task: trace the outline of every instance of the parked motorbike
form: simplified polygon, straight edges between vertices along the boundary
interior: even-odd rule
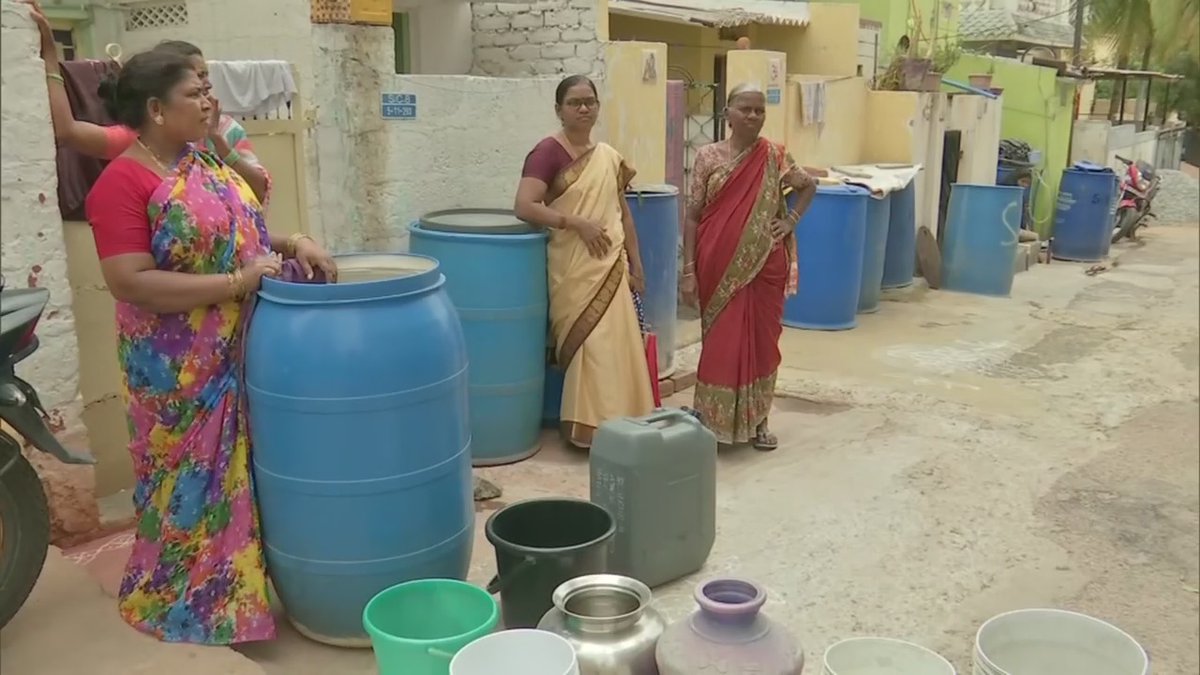
[[[1119,187],[1119,199],[1114,230],[1111,240],[1114,244],[1124,238],[1134,239],[1139,227],[1148,226],[1148,221],[1157,217],[1151,212],[1152,202],[1159,188],[1160,178],[1152,165],[1142,161],[1134,161],[1118,156],[1116,158],[1124,164],[1126,168]]]
[[[22,451],[22,443],[0,427],[0,630],[10,621],[28,597],[43,570],[49,544],[50,524],[47,500],[40,478]],[[61,445],[45,423],[46,411],[33,387],[15,375],[14,366],[38,349],[38,340],[34,332],[50,297],[49,291],[37,288],[6,290],[0,276],[0,418],[32,447],[68,464],[95,464],[91,454],[72,451]]]

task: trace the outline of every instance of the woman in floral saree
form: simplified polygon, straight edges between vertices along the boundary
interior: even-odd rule
[[[548,258],[549,309],[554,360],[565,373],[560,421],[565,439],[577,447],[589,447],[596,427],[607,419],[648,414],[655,407],[642,336],[631,290],[644,291],[643,273],[632,216],[623,194],[634,173],[615,149],[603,143],[592,143],[590,135],[600,108],[595,85],[583,75],[565,78],[556,90],[556,110],[563,125],[562,132],[541,141],[526,158],[514,207],[517,217],[550,230]]]
[[[694,408],[722,444],[752,443],[760,450],[774,450],[779,440],[769,431],[768,418],[781,357],[778,346],[785,295],[795,292],[797,277],[794,228],[815,193],[815,184],[781,146],[759,137],[765,117],[766,99],[761,90],[747,84],[732,88],[725,111],[731,133],[728,139],[700,148],[693,164],[684,234],[684,264],[680,287],[686,301],[701,308],[702,351],[697,374]],[[795,209],[789,213],[782,193],[786,185],[798,192]]]
[[[337,273],[330,257],[308,237],[274,238],[266,230],[261,203],[246,181],[214,155],[193,145],[206,137],[212,107],[202,82],[186,57],[155,50],[131,58],[115,81],[100,87],[111,117],[139,133],[135,143],[106,167],[87,198],[86,206],[107,286],[117,302],[118,356],[123,372],[135,476],[136,540],[120,587],[119,608],[122,618],[139,630],[165,641],[223,644],[270,639],[276,631],[269,608],[266,573],[250,471],[250,443],[241,380],[241,347],[247,298],[257,290],[262,276],[279,274],[282,255],[294,256],[307,275],[317,267],[331,277]]]

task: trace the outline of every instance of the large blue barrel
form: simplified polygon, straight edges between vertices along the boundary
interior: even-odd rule
[[[545,373],[544,398],[542,420],[543,426],[549,428],[557,428],[560,423],[562,400],[565,381],[565,372],[556,367],[546,366]]]
[[[338,258],[339,282],[331,285],[295,284],[265,278],[247,336],[246,377],[253,445],[253,466],[269,574],[292,622],[308,637],[333,644],[365,647],[369,642],[362,625],[362,610],[375,593],[401,582],[430,577],[465,578],[471,557],[474,518],[467,410],[467,354],[461,326],[444,287],[444,279],[434,259],[402,255],[358,255]]]
[[[546,235],[517,219],[510,211],[487,209],[458,209],[427,214],[410,227],[410,251],[437,259],[447,280],[447,291],[462,321],[470,363],[470,417],[473,461],[476,466],[507,464],[527,458],[539,450],[546,354],[547,312]]]
[[[1011,186],[953,184],[951,189],[942,254],[942,287],[948,290],[996,296],[1009,296],[1014,274],[1014,262],[1018,246],[1022,207],[1022,188]]]
[[[891,197],[890,214],[883,275],[881,285],[883,289],[903,288],[912,284],[914,274],[916,251],[916,193],[915,180],[902,190],[892,193]]]
[[[868,202],[863,256],[862,275],[858,304],[858,313],[870,313],[878,311],[881,293],[891,209],[891,194],[880,199],[873,197]]]
[[[785,301],[783,322],[786,326],[817,330],[843,330],[855,327],[861,280],[869,192],[863,188],[846,185],[818,186],[811,206],[796,226],[799,275],[799,291]]]
[[[659,377],[666,377],[675,370],[675,332],[678,296],[679,205],[678,189],[670,185],[640,187],[626,191],[626,199],[632,214],[637,234],[639,250],[645,273],[646,290],[643,296],[643,307],[646,321],[657,337],[657,356]]]
[[[1069,261],[1092,262],[1101,260],[1108,256],[1114,222],[1114,215],[1117,186],[1117,176],[1109,167],[1081,162],[1063,172],[1057,201],[1051,254],[1056,259]]]

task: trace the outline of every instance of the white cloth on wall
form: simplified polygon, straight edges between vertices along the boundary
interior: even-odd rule
[[[801,121],[804,126],[817,125],[823,124],[825,115],[826,81],[810,81],[800,83],[801,101]]]
[[[881,198],[891,193],[900,191],[908,186],[922,169],[922,165],[887,165],[870,164],[866,165],[847,165],[830,167],[829,177],[841,182],[866,188],[877,198]]]
[[[289,62],[278,60],[258,61],[209,61],[208,66],[213,95],[219,100],[223,113],[236,116],[261,116],[273,112],[290,103],[297,90]]]

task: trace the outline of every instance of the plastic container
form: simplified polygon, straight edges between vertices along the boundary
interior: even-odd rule
[[[887,195],[881,199],[872,196],[868,201],[867,216],[863,252],[862,274],[857,309],[858,313],[872,313],[878,311],[881,293],[891,208],[891,196]]]
[[[1021,187],[960,184],[952,185],[947,215],[942,254],[942,287],[947,290],[1002,297],[1010,296],[1014,275],[1014,262],[1018,247],[1021,211]]]
[[[610,512],[617,526],[608,560],[610,572],[635,578],[653,588],[701,569],[708,557],[716,537],[716,480],[717,440],[711,431],[686,410],[660,410],[646,417],[611,420],[599,425],[590,454],[590,499]]]
[[[1051,255],[1058,260],[1085,262],[1094,262],[1102,260],[1108,256],[1114,224],[1118,180],[1116,174],[1108,167],[1085,163],[1078,163],[1072,168],[1065,170],[1060,184],[1056,208]]]
[[[580,675],[576,655],[570,643],[560,636],[544,631],[525,629],[502,631],[477,640],[460,651],[450,663],[449,675]]]
[[[752,582],[736,579],[717,579],[697,586],[695,595],[699,608],[697,612],[670,626],[659,641],[656,654],[660,675],[695,675],[699,673],[753,673],[757,675],[796,675],[804,669],[804,655],[797,642],[785,629],[760,612],[766,600],[766,591]]]
[[[916,252],[916,193],[915,180],[903,189],[892,193],[891,199],[887,242],[885,252],[884,270],[881,285],[883,289],[896,289],[906,287],[913,283]]]
[[[657,355],[659,376],[664,379],[675,371],[675,337],[678,296],[678,256],[680,237],[680,217],[679,190],[671,185],[643,186],[626,191],[625,196],[636,227],[639,251],[644,268],[646,289],[642,296],[645,318],[658,342]]]
[[[543,618],[537,628],[555,633],[567,639],[575,649],[581,675],[658,675],[655,654],[656,645],[666,626],[662,616],[651,605],[652,593],[644,583],[628,577],[605,574],[578,577],[561,585],[553,595],[554,606]]]
[[[363,612],[363,625],[370,636],[380,675],[445,675],[454,655],[468,644],[492,632],[497,624],[499,615],[497,604],[488,593],[479,587],[455,580],[430,579],[409,582],[384,590],[369,602]]]
[[[811,206],[796,226],[799,279],[798,293],[786,299],[782,323],[787,326],[815,330],[845,330],[855,327],[861,284],[869,191],[861,187],[845,185],[827,186],[819,186]]]
[[[417,578],[465,578],[473,544],[474,513],[467,410],[467,357],[461,327],[435,260],[407,255],[340,256],[338,284],[301,284],[265,279],[247,335],[246,382],[254,447],[253,466],[267,562],[273,583],[292,623],[307,637],[330,644],[365,647],[370,644],[361,617],[367,602],[383,589]]]
[[[1150,675],[1150,658],[1134,638],[1111,624],[1083,614],[1055,609],[1026,609],[1001,614],[990,619],[981,626],[976,636],[973,662],[975,675]]]
[[[826,650],[823,660],[823,675],[956,675],[956,670],[950,662],[935,652],[914,643],[894,639],[877,637],[863,637],[844,640],[832,645]]]
[[[470,417],[473,463],[477,466],[507,464],[525,459],[540,450],[546,347],[547,310],[546,235],[514,217],[511,211],[492,209],[460,209],[428,213],[410,227],[411,252],[436,258],[446,278],[446,288],[462,322],[470,365]]]
[[[606,572],[609,543],[615,533],[613,519],[603,507],[585,501],[566,498],[530,499],[512,504],[494,513],[485,524],[485,535],[495,550],[498,573],[488,585],[488,592],[500,594],[503,621],[506,628],[534,628],[553,605],[553,593],[563,583],[575,577]]]

